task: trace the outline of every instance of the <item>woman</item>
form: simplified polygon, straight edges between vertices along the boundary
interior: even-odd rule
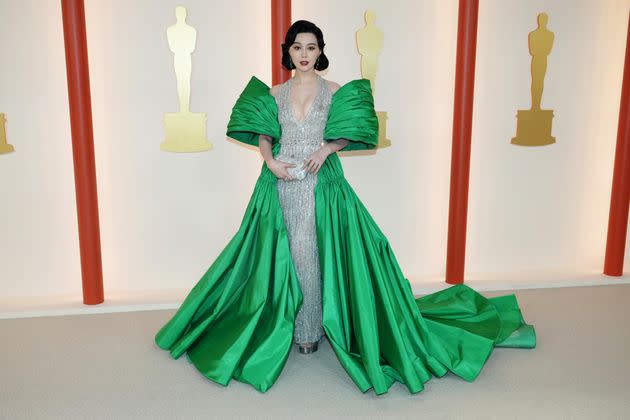
[[[157,334],[156,343],[176,358],[185,353],[204,376],[226,386],[231,378],[251,384],[262,393],[272,386],[282,370],[294,341],[302,353],[313,352],[324,333],[344,368],[363,393],[372,388],[378,395],[386,392],[394,381],[401,381],[413,393],[421,391],[431,376],[441,376],[450,370],[470,382],[477,376],[494,346],[535,347],[534,328],[524,323],[514,295],[487,299],[462,284],[416,300],[400,269],[387,240],[344,177],[337,151],[375,148],[378,130],[369,81],[357,79],[341,87],[320,77],[315,71],[327,68],[322,31],[309,21],[296,21],[288,30],[283,47],[283,66],[296,71],[293,78],[271,89],[253,77],[233,108],[227,135],[248,144],[258,145],[265,161],[239,230],[185,300],[175,315]]]

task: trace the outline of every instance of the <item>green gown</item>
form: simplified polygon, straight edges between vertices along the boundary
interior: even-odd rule
[[[450,371],[468,381],[475,379],[495,346],[535,348],[536,340],[534,328],[525,323],[514,294],[487,299],[465,285],[457,285],[415,300],[408,280],[403,275],[388,241],[345,178],[337,153],[330,155],[320,169],[315,188],[315,219],[321,271],[323,326],[326,335],[341,364],[363,393],[372,388],[376,394],[386,393],[394,381],[404,383],[411,393],[419,392],[432,376],[440,377]],[[295,317],[302,304],[302,295],[292,260],[274,175],[264,163],[238,231],[189,294],[176,313],[156,335],[155,342],[177,359],[186,352],[188,358],[204,376],[226,386],[232,378],[249,384],[263,393],[278,379],[291,349]],[[364,79],[349,82],[333,94],[323,140],[347,139],[351,142],[343,150],[369,149],[376,147],[378,128],[369,82]],[[257,147],[260,133],[271,137],[274,157],[279,151],[281,132],[276,101],[265,84],[253,76],[234,106],[227,131],[228,136]]]

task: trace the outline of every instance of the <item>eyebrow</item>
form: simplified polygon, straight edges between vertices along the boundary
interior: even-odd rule
[[[309,43],[305,45],[312,45],[316,46],[318,44],[314,43]],[[301,43],[296,41],[296,42],[293,43],[292,45],[293,45],[297,44],[302,45]]]

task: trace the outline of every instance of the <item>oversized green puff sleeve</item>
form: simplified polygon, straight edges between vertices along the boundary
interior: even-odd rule
[[[260,134],[266,135],[272,137],[272,144],[276,144],[281,136],[281,130],[278,119],[278,109],[275,99],[269,92],[270,88],[264,83],[254,76],[252,77],[234,105],[227,128],[227,136],[250,145],[258,146],[258,139]]]
[[[361,79],[351,81],[344,85],[333,95],[323,139],[327,141],[339,139],[346,139],[351,141],[342,151],[371,149],[377,146],[378,140],[378,120],[374,108],[373,99],[369,79]]]

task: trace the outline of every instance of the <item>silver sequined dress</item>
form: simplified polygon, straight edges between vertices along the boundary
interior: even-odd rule
[[[277,186],[284,219],[288,234],[290,250],[303,295],[303,304],[296,317],[294,333],[294,341],[298,343],[315,342],[323,336],[322,317],[321,277],[315,223],[314,189],[317,181],[317,174],[308,173],[303,180],[294,179],[289,181],[278,179]],[[317,76],[318,87],[316,97],[302,122],[297,120],[290,102],[290,96],[293,78],[281,85],[276,96],[282,132],[279,155],[301,160],[307,157],[321,146],[332,95],[325,80]]]

